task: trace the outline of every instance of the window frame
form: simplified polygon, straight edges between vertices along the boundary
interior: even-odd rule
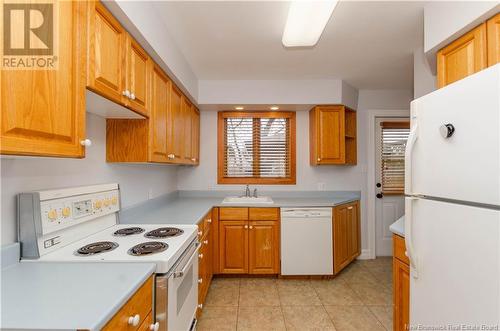
[[[399,121],[395,120],[388,120],[386,121],[380,122],[381,140],[383,140],[383,129],[410,129],[410,121],[408,120]],[[397,196],[404,195],[405,189],[405,183],[403,183],[402,190],[397,191],[393,190],[384,191],[384,177],[383,158],[384,157],[380,156],[380,170],[381,172],[380,177],[380,181],[382,185],[381,190],[381,194],[389,196]],[[381,141],[380,151],[382,154],[383,148],[383,141]],[[404,156],[403,159],[404,162]],[[406,146],[406,141],[405,144]]]
[[[217,156],[217,184],[248,184],[271,185],[296,185],[296,112],[290,111],[279,111],[275,112],[269,111],[247,111],[243,112],[235,111],[218,111],[218,127]],[[290,164],[290,177],[224,177],[224,171],[225,149],[224,141],[225,125],[225,118],[286,118],[289,120],[290,136],[289,150],[290,154],[289,160]],[[256,155],[259,155],[257,151]]]

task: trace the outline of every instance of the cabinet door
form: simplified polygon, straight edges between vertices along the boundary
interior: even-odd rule
[[[220,253],[219,260],[221,273],[238,274],[244,274],[248,273],[248,221],[219,221],[219,245]]]
[[[393,330],[396,331],[408,330],[407,326],[409,323],[409,307],[410,283],[409,266],[394,257],[393,262],[393,296],[394,312],[393,321],[394,323]]]
[[[170,95],[168,123],[168,133],[167,142],[168,154],[172,157],[168,157],[170,161],[176,163],[180,163],[181,161],[183,133],[182,120],[182,94],[175,84],[171,83]]]
[[[487,64],[486,28],[486,24],[481,24],[476,28],[454,41],[450,44],[442,49],[437,54],[437,71],[438,87],[440,88],[486,68]]]
[[[192,118],[192,127],[191,125],[192,133],[191,137],[192,143],[192,153],[193,163],[197,165],[199,162],[200,140],[200,113],[198,109],[194,109],[194,110]]]
[[[358,202],[350,204],[347,208],[347,214],[349,226],[349,252],[350,260],[354,260],[360,253],[360,231],[359,210],[359,206]]]
[[[150,69],[151,69],[150,61],[151,61],[147,53],[140,47],[138,43],[129,36],[127,46],[127,80],[126,87],[130,90],[131,96],[127,101],[127,106],[137,112],[147,115],[148,111],[148,101]]]
[[[152,98],[151,111],[149,119],[150,135],[149,143],[150,159],[151,162],[168,162],[167,136],[167,125],[168,103],[168,95],[170,92],[169,86],[170,82],[159,67],[154,66],[152,77]]]
[[[495,64],[500,62],[500,13],[487,21],[487,37],[488,59],[488,66],[491,66]]]
[[[84,44],[86,39],[85,19],[86,15],[86,4],[82,2],[68,2],[64,1],[57,4],[59,28],[55,35],[59,39],[53,43],[59,46],[57,56],[57,68],[53,70],[0,70],[0,95],[1,115],[0,150],[2,154],[73,157],[84,157],[84,149],[80,144],[80,140],[85,139],[85,87],[86,57]]]
[[[318,107],[316,115],[317,127],[316,137],[317,145],[317,164],[337,164],[345,162],[345,142],[344,138],[345,126],[345,114],[342,107]]]
[[[89,28],[88,45],[89,59],[88,86],[97,93],[118,103],[125,103],[127,99],[123,95],[125,80],[125,72],[126,32],[120,24],[99,1],[89,1]]]
[[[333,230],[334,252],[334,273],[336,274],[349,264],[350,260],[349,248],[350,236],[350,227],[347,206],[340,206],[334,208]]]
[[[183,163],[188,164],[193,163],[192,158],[193,160],[192,151],[192,125],[193,109],[192,105],[187,98],[183,95],[182,102],[182,115],[184,132],[183,135]]]
[[[277,221],[249,221],[249,274],[275,274],[279,273],[279,226]]]

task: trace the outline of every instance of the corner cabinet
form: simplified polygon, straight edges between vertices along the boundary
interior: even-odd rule
[[[218,261],[219,273],[226,274],[279,274],[279,208],[229,208],[219,208],[219,219],[218,223],[219,229],[218,237],[219,241],[218,245],[219,251]]]
[[[325,105],[321,106],[317,106],[310,110],[309,116],[310,132],[310,164],[314,166],[319,165],[355,165],[357,162],[357,140],[356,117],[356,112],[342,105]]]
[[[408,330],[409,323],[410,289],[410,278],[409,261],[405,254],[405,242],[404,238],[397,235],[393,235],[393,253],[394,251],[393,263],[393,331],[399,331]]]
[[[359,200],[351,203],[340,205],[333,208],[333,240],[334,274],[337,274],[359,256],[361,252],[361,247],[359,207]]]
[[[85,49],[86,31],[85,27],[86,9],[86,2],[60,2],[58,6],[59,28],[58,39],[56,43],[60,45],[57,56],[57,68],[45,70],[1,69],[0,74],[1,91],[0,95],[1,109],[0,154],[46,156],[82,158],[85,154],[85,150],[81,143],[85,138],[85,88],[86,58]]]

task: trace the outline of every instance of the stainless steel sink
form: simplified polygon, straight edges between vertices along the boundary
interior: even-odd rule
[[[258,197],[227,197],[223,200],[222,204],[272,204],[273,202],[272,198],[268,196],[262,196]]]

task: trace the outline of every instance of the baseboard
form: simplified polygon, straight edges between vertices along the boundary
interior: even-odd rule
[[[362,249],[361,255],[356,259],[358,259],[360,260],[375,259],[375,257],[369,249]]]

